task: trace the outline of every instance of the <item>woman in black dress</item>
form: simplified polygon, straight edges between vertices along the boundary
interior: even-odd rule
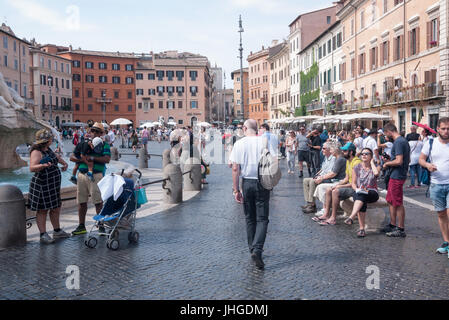
[[[61,172],[58,166],[58,162],[63,165],[62,170],[66,171],[68,166],[66,162],[52,151],[50,147],[53,141],[53,136],[49,130],[43,129],[36,132],[36,140],[31,148],[30,155],[30,171],[35,173],[31,180],[28,199],[31,211],[36,211],[36,219],[40,234],[40,242],[46,244],[53,243],[55,238],[63,238],[70,237],[70,234],[63,231],[60,227],[59,220],[61,205],[60,188],[61,190]],[[53,238],[48,235],[46,231],[46,218],[48,210],[50,213],[50,219],[54,229]]]

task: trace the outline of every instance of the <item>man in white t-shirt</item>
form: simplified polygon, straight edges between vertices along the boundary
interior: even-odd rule
[[[356,146],[356,150],[357,156],[360,156],[360,154],[363,149],[363,144],[364,140],[362,136],[363,134],[362,130],[357,129],[355,130],[355,134],[354,145]]]
[[[439,137],[435,139],[426,141],[422,150],[419,160],[420,165],[431,172],[431,177],[430,196],[436,211],[438,212],[438,217],[440,228],[444,241],[443,245],[437,249],[437,252],[443,254],[448,254],[449,258],[449,221],[448,217],[449,213],[449,117],[444,117],[439,120],[437,129]],[[430,162],[427,162],[428,157]]]
[[[234,146],[230,156],[230,160],[232,164],[233,188],[233,194],[236,201],[244,204],[244,212],[246,217],[247,239],[251,257],[255,263],[257,268],[264,269],[264,263],[262,259],[262,254],[267,232],[269,208],[270,191],[263,188],[258,179],[258,165],[261,158],[264,147],[266,138],[257,136],[257,121],[250,119],[244,122],[243,129],[245,137],[237,141]],[[242,176],[242,186],[243,196],[239,186],[239,177]]]
[[[110,138],[110,146],[112,146],[115,140],[115,135],[112,129],[110,129],[108,133],[108,134]]]
[[[377,142],[377,137],[378,133],[377,130],[373,129],[369,131],[369,136],[363,140],[363,148],[368,148],[373,151],[374,155],[374,159],[379,162],[379,154]]]

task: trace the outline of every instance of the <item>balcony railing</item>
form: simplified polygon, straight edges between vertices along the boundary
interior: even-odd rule
[[[393,90],[388,91],[384,93],[380,100],[381,104],[399,103],[417,101],[430,99],[440,97],[444,97],[443,87],[441,82],[436,83],[429,83]]]
[[[324,106],[321,102],[315,102],[317,103],[312,103],[308,105],[307,106],[307,111],[310,111],[321,110],[325,107]]]
[[[333,87],[331,83],[327,83],[329,84],[326,84],[321,87],[321,91],[324,93],[327,93],[332,91],[333,89]]]
[[[265,103],[263,104],[268,103],[268,98],[266,97],[261,97],[260,99],[261,103]]]

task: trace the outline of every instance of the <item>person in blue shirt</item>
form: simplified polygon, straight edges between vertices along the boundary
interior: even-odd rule
[[[266,137],[268,141],[268,145],[270,153],[274,156],[278,156],[279,143],[277,135],[274,134],[270,132],[270,128],[268,124],[264,123],[260,126],[259,131],[259,136],[261,136]]]

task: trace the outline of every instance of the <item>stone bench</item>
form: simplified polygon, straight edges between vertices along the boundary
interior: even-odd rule
[[[390,207],[384,198],[380,197],[378,201],[375,203],[368,204],[367,212],[366,213],[365,230],[368,232],[379,232],[383,227],[386,223],[388,215],[385,213],[384,208]],[[354,203],[352,197],[348,199],[340,202],[340,206],[344,212],[344,217],[347,218],[351,215]]]

